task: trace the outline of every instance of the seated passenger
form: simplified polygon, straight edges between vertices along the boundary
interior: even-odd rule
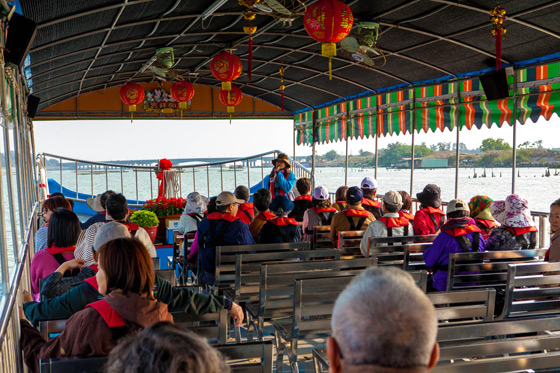
[[[31,263],[30,275],[33,295],[33,299],[38,300],[40,299],[39,281],[45,278],[52,273],[57,270],[62,263],[74,259],[74,252],[76,243],[81,230],[81,226],[78,217],[73,212],[64,208],[60,208],[50,214],[48,233],[47,248],[36,253]],[[70,271],[66,276],[71,275]]]
[[[492,199],[486,196],[482,195],[478,195],[473,197],[472,197],[469,203],[470,212],[470,216],[475,220],[477,226],[481,229],[482,233],[484,239],[487,240],[494,228],[501,226],[495,219],[492,215],[490,211],[490,207],[494,201]]]
[[[293,200],[294,206],[292,211],[290,212],[289,217],[294,218],[297,222],[302,222],[305,211],[313,206],[312,201],[312,196],[310,195],[311,187],[311,180],[308,178],[301,178],[296,181],[296,189],[300,195]]]
[[[198,276],[198,269],[197,267],[199,247],[198,242],[198,232],[196,232],[194,236],[193,241],[188,251],[186,260],[190,269]],[[212,197],[209,201],[207,205],[207,209],[205,214],[205,217],[212,213],[217,212],[216,205],[216,201],[217,197]],[[186,241],[185,239],[183,246]]]
[[[48,235],[48,226],[50,218],[53,212],[60,208],[64,208],[71,211],[72,210],[70,202],[66,198],[59,196],[50,197],[45,200],[42,205],[41,215],[46,225],[37,230],[34,236],[35,253],[48,247],[47,245]]]
[[[361,203],[363,196],[362,190],[358,187],[350,187],[347,192],[346,196],[347,206],[346,210],[334,214],[331,225],[330,239],[333,243],[334,247],[337,247],[338,241],[338,232],[345,231],[353,231],[366,230],[368,226],[371,222],[375,221],[375,217],[370,212],[365,210]]]
[[[371,238],[386,237],[390,237],[407,236],[412,235],[412,226],[409,220],[405,217],[401,217],[398,212],[401,210],[402,204],[402,195],[395,191],[390,191],[384,194],[382,208],[384,212],[384,215],[370,224],[366,230],[360,244],[360,250],[365,257],[369,257],[370,251],[369,242]]]
[[[424,187],[422,192],[417,194],[417,198],[420,203],[420,209],[416,212],[413,223],[414,235],[430,235],[438,233],[445,222],[445,213],[440,209],[441,203],[441,197],[440,199],[441,192],[440,188],[434,184],[429,184]]]
[[[230,372],[230,368],[226,365],[221,354],[208,343],[206,339],[201,337],[189,330],[168,322],[158,322],[135,335],[123,338],[115,348],[111,351],[105,371],[107,373],[177,373],[181,372],[212,373],[220,372],[225,373]]]
[[[142,242],[152,257],[156,257],[157,255],[154,245],[145,229],[127,221],[129,212],[127,200],[123,194],[119,193],[110,196],[106,203],[107,213],[107,219],[125,225],[129,230],[132,237],[136,238]],[[86,267],[95,263],[92,254],[91,248],[98,230],[104,223],[99,222],[92,225],[79,236],[82,240],[78,242],[75,253],[76,258],[80,258],[86,260]]]
[[[208,203],[207,198],[201,195],[197,192],[192,192],[187,195],[185,208],[181,216],[177,229],[179,233],[184,235],[196,233],[199,222],[205,218],[205,211],[206,213]],[[184,246],[187,239],[185,238],[180,248],[181,255],[184,255]]]
[[[93,224],[98,223],[102,223],[106,222],[106,203],[111,195],[115,194],[115,192],[111,190],[108,190],[103,193],[98,195],[94,198],[87,198],[86,203],[96,214],[89,218],[86,222],[82,224],[82,230],[86,230],[88,228]]]
[[[537,235],[538,231],[530,214],[527,200],[516,194],[512,194],[507,197],[505,201],[494,201],[490,208],[491,213],[501,226],[494,229],[488,239],[486,247],[488,251],[518,250],[535,249],[537,244]]]
[[[174,287],[167,281],[156,275],[154,295],[157,299],[167,304],[170,312],[180,311],[193,315],[218,312],[225,308],[232,317],[236,320],[236,324],[240,324],[243,320],[243,312],[240,306],[228,299],[220,296],[205,295],[184,287]],[[24,291],[24,300],[23,309],[26,317],[33,325],[37,325],[40,321],[50,320],[67,319],[75,313],[85,308],[87,304],[98,301],[102,296],[98,291],[97,277],[92,277],[64,294],[54,299],[41,302],[33,302],[29,294]],[[130,233],[124,225],[110,222],[100,228],[93,245],[93,257],[97,260],[97,250],[107,243],[118,238],[130,238]]]
[[[238,211],[236,216],[243,222],[248,225],[254,220],[255,214],[253,203],[249,202],[250,196],[250,190],[245,186],[241,185],[237,186],[234,192],[235,197],[240,200],[245,201],[239,205]]]
[[[413,372],[427,372],[436,365],[439,355],[439,348],[436,341],[437,327],[437,319],[434,307],[426,295],[418,288],[410,275],[399,269],[391,267],[382,267],[368,269],[354,279],[351,283],[339,296],[334,306],[332,321],[332,336],[327,341],[327,353],[330,364],[330,372],[335,373],[378,372],[382,373]]]
[[[550,242],[550,247],[547,252],[545,257],[545,261],[556,262],[560,261],[560,199],[558,199],[552,203],[550,207],[550,213],[549,218],[551,235]]]
[[[270,192],[266,189],[259,189],[253,196],[254,206],[257,211],[257,215],[250,225],[249,224],[249,229],[253,238],[258,242],[258,239],[260,231],[266,222],[275,217],[273,212],[269,211],[269,206],[271,201],[271,197]]]
[[[74,287],[82,283],[83,281],[96,275],[96,270],[90,267],[86,267],[84,259],[73,259],[65,262],[60,265],[57,270],[45,278],[43,280],[40,290],[40,294],[43,298],[50,299],[54,298],[65,293]],[[78,274],[68,277],[64,277],[64,274],[68,271],[72,271],[75,269],[80,270]]]
[[[399,213],[399,216],[403,216],[409,220],[412,223],[414,219],[414,215],[412,212],[412,199],[410,195],[405,191],[398,191],[402,198],[402,201],[403,205],[401,209],[398,213]]]
[[[197,240],[199,247],[199,262],[200,264],[199,283],[212,286],[215,281],[215,268],[216,246],[247,245],[255,244],[255,242],[250,233],[248,226],[236,217],[238,206],[244,201],[236,199],[234,195],[230,192],[221,192],[216,199],[216,204],[217,212],[212,213],[199,223],[197,234],[198,234]]]
[[[479,251],[481,252],[485,250],[486,244],[481,231],[470,216],[470,212],[467,203],[459,199],[452,199],[447,206],[447,215],[448,221],[442,226],[441,231],[428,249],[425,250],[423,254],[426,265],[433,274],[433,288],[439,291],[446,291],[448,270],[449,254],[455,253]]]
[[[377,192],[377,180],[367,177],[362,180],[361,184],[361,188],[363,192],[364,197],[362,201],[362,205],[364,209],[372,213],[376,220],[382,216],[381,203],[375,199]]]
[[[342,186],[337,189],[335,196],[336,201],[332,206],[338,211],[343,211],[347,206],[346,199],[346,195],[348,188],[348,186]]]
[[[330,226],[336,210],[336,209],[330,206],[329,195],[327,188],[323,186],[317,186],[313,192],[313,201],[312,199],[313,206],[304,213],[302,229],[304,233],[304,241],[312,241],[313,237],[313,228],[317,226]]]
[[[259,234],[259,243],[263,244],[270,243],[276,243],[301,242],[301,230],[296,220],[288,217],[289,212],[294,208],[294,204],[286,195],[279,195],[273,199],[269,207],[271,211],[275,214],[275,217],[266,222],[263,226]]]
[[[139,239],[121,238],[109,242],[101,247],[97,252],[99,259],[99,270],[96,277],[99,293],[107,296],[101,300],[90,304],[83,310],[78,312],[68,319],[64,331],[57,337],[45,341],[39,331],[31,326],[21,310],[20,314],[21,336],[20,340],[26,364],[35,372],[39,372],[39,360],[51,358],[100,356],[107,355],[116,344],[118,339],[128,334],[133,333],[158,321],[173,320],[166,304],[154,300],[152,290],[154,286],[154,269],[150,255]]]

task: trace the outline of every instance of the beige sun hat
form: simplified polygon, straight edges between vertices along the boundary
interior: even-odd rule
[[[96,212],[102,212],[105,210],[104,209],[101,204],[100,200],[101,196],[101,194],[99,194],[94,198],[92,198],[90,197],[86,199],[86,202],[89,207]]]

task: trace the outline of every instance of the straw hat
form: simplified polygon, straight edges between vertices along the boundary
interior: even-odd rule
[[[94,211],[99,213],[104,211],[104,209],[101,204],[100,200],[101,198],[101,194],[99,194],[94,198],[90,198],[92,197],[87,198],[86,201],[87,205]]]
[[[281,154],[283,153],[279,154],[277,158],[273,160],[272,159],[272,163],[275,167],[277,161],[281,161],[285,162],[287,167],[291,167],[289,161],[290,163],[288,156],[285,154]]]

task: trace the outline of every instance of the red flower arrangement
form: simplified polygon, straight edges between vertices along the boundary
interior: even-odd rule
[[[158,217],[168,216],[171,215],[182,214],[186,205],[186,199],[182,198],[173,198],[167,199],[166,197],[162,197],[151,200],[147,200],[142,209],[154,212]]]

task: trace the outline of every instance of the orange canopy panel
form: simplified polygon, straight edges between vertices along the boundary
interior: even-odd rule
[[[120,98],[120,85],[82,94],[77,97],[70,98],[45,108],[38,112],[34,120],[44,120],[76,118],[80,119],[95,118],[130,118],[130,113],[128,105],[123,104]],[[166,99],[166,95],[170,95],[172,82],[140,83],[146,93],[144,100],[141,104],[137,105],[134,114],[134,118],[158,118],[181,119],[181,111],[175,101],[170,98]],[[225,105],[219,101],[220,88],[204,85],[194,84],[195,94],[182,114],[183,119],[211,117],[230,117]],[[277,106],[262,100],[244,94],[241,103],[235,106],[235,112],[230,115],[236,118],[254,117],[265,118],[292,118],[292,113],[283,110]]]

